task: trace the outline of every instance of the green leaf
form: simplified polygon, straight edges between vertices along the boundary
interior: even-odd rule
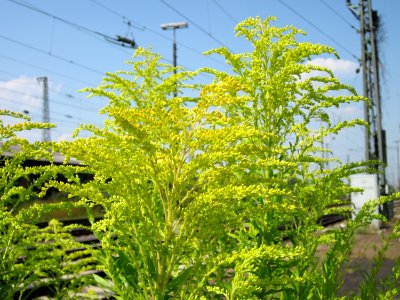
[[[186,268],[177,276],[170,281],[168,283],[167,290],[167,294],[168,294],[179,289],[184,287],[183,285],[185,282],[189,277],[191,275],[195,268],[195,266],[191,266],[187,268]]]
[[[116,259],[116,266],[122,273],[127,282],[131,287],[135,287],[136,288],[138,287],[138,283],[137,270],[134,268],[132,263],[129,258],[125,253],[125,252],[121,250],[117,250],[118,257]]]
[[[145,255],[146,262],[146,266],[148,273],[153,280],[155,280],[157,277],[157,271],[153,260],[149,254],[147,252]]]
[[[112,281],[110,280],[105,279],[101,277],[96,274],[92,274],[92,275],[94,279],[99,285],[101,287],[105,288],[109,290],[113,290],[114,285]]]

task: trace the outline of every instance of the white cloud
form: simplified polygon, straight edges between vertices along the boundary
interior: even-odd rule
[[[348,76],[355,75],[356,71],[356,69],[360,67],[359,66],[356,62],[342,59],[324,58],[319,57],[319,58],[312,59],[309,63],[310,64],[326,67],[333,71],[336,76]]]
[[[20,77],[4,81],[0,81],[0,109],[5,109],[17,112],[23,112],[30,116],[33,122],[42,122],[42,103],[43,83],[38,81],[36,77],[19,76]],[[30,141],[36,141],[41,140],[42,131],[38,129],[33,130],[18,132],[17,136],[28,139]],[[62,85],[53,83],[50,79],[49,84],[49,97],[51,98],[53,92],[60,93],[62,89]],[[15,124],[20,122],[23,120],[2,115],[1,120],[7,124]],[[51,135],[54,140],[58,138],[52,128]]]
[[[0,82],[0,108],[5,109],[21,112],[25,110],[29,112],[29,114],[36,114],[40,112],[42,104],[42,88],[41,83],[38,82],[36,78],[31,78],[24,76],[18,78]]]
[[[24,138],[31,142],[37,141],[41,141],[42,139],[42,131],[39,129],[35,129],[31,130],[23,131],[17,133],[16,135],[21,138]]]
[[[349,106],[342,108],[340,111],[341,114],[350,115],[354,116],[355,115],[361,115],[362,112],[360,108],[353,106]]]
[[[74,138],[72,138],[72,133],[63,133],[65,134],[60,134],[62,135],[58,136],[57,141],[70,141]]]
[[[334,124],[345,121],[346,120],[351,120],[355,118],[363,118],[363,115],[362,104],[346,104],[337,108],[333,108],[330,110],[331,120]]]

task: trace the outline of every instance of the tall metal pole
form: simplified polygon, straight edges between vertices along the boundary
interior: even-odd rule
[[[397,182],[396,187],[397,185],[397,191],[400,191],[400,150],[399,148],[400,140],[398,141],[393,142],[398,145],[396,145],[397,161]]]
[[[362,0],[359,1],[360,21],[361,48],[362,54],[361,60],[362,62],[363,86],[363,95],[367,97],[368,95],[368,84],[367,71],[366,60],[367,62],[366,51],[367,48],[365,36],[364,11],[364,4]],[[370,133],[369,128],[365,127],[364,139],[365,149],[365,160],[367,161],[371,159],[370,138]],[[369,108],[368,103],[364,102],[364,119],[368,124],[370,123]]]
[[[43,123],[50,123],[49,108],[48,85],[48,81],[47,77],[38,77],[37,80],[40,84],[41,81],[43,84],[43,92],[42,115],[42,119]],[[50,132],[50,128],[46,128],[42,129],[42,142],[51,141]]]
[[[176,36],[176,29],[174,26],[173,31],[173,65],[175,69],[174,68],[174,72],[176,75],[177,59],[177,53]]]
[[[371,105],[364,104],[364,118],[370,127],[370,132],[365,128],[365,156],[366,160],[378,160],[382,163],[377,167],[378,171],[378,179],[381,190],[381,194],[385,193],[386,183],[385,167],[386,159],[386,155],[384,131],[382,127],[381,102],[381,97],[379,79],[379,67],[378,48],[376,36],[376,32],[379,26],[379,18],[377,12],[373,10],[371,0],[359,0],[358,6],[352,6],[351,0],[347,0],[347,5],[351,11],[360,22],[361,47],[362,55],[361,59],[363,74],[363,90],[364,96],[370,99]]]
[[[177,64],[177,53],[176,36],[176,27],[174,27],[173,30],[173,59],[174,73],[176,76],[177,72],[177,68],[176,70]],[[177,97],[177,92],[178,86],[177,88],[177,83],[176,81],[175,86],[174,97]]]
[[[176,68],[177,66],[177,54],[176,35],[176,29],[185,28],[189,27],[187,22],[179,22],[177,23],[171,23],[161,24],[160,27],[164,30],[168,30],[172,29],[173,31],[173,59],[174,73],[176,76],[177,72]],[[174,97],[177,97],[177,82],[176,82],[174,94]]]
[[[381,99],[379,79],[379,65],[377,48],[376,37],[376,21],[374,17],[372,7],[371,0],[368,0],[369,29],[370,33],[371,53],[371,62],[373,69],[373,101],[375,105],[376,109],[375,114],[376,114],[376,118],[375,122],[376,126],[377,146],[376,148],[378,158],[381,163],[379,166],[379,170],[382,176],[380,184],[384,186],[386,185],[385,167],[382,163],[386,163],[384,157],[384,151],[386,151],[383,146],[384,145],[381,115]]]

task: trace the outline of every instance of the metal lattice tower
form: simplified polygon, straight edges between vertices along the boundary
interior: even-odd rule
[[[358,5],[352,5],[350,0],[346,0],[349,8],[360,22],[361,48],[362,53],[361,60],[363,79],[363,95],[371,100],[370,105],[364,103],[364,118],[370,127],[370,132],[366,127],[365,132],[365,160],[378,160],[386,164],[385,132],[382,128],[381,107],[381,98],[379,78],[379,57],[377,39],[377,31],[380,25],[380,20],[377,11],[372,9],[372,5],[371,0],[359,0]],[[385,191],[386,181],[385,170],[385,166],[381,164],[378,167],[379,175],[378,179],[382,195]]]
[[[43,91],[42,95],[43,99],[42,108],[42,119],[43,123],[50,123],[49,108],[48,85],[48,78],[46,77],[38,77],[36,81],[44,83],[43,84]],[[46,128],[42,129],[42,142],[51,141],[50,132],[50,128]]]

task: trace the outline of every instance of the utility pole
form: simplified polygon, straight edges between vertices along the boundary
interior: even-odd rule
[[[397,182],[396,187],[397,185],[397,191],[400,191],[400,150],[399,148],[400,140],[396,141],[393,142],[398,145],[396,145],[397,162]]]
[[[386,194],[386,177],[385,173],[386,155],[386,141],[385,132],[382,127],[381,100],[379,77],[379,57],[377,41],[377,31],[380,25],[380,20],[377,11],[373,10],[371,0],[359,0],[358,5],[352,5],[351,0],[346,0],[347,5],[352,13],[360,22],[360,27],[359,32],[361,36],[361,60],[363,75],[363,90],[364,96],[370,99],[370,105],[364,104],[364,118],[370,127],[370,132],[366,127],[365,132],[365,160],[378,160],[382,163],[378,167],[378,181],[380,188],[380,195]]]
[[[176,68],[177,66],[177,54],[176,35],[176,29],[182,28],[186,28],[188,27],[188,23],[186,22],[180,22],[176,23],[169,23],[161,24],[160,27],[164,30],[173,30],[173,59],[174,73],[176,76],[177,72]],[[174,91],[174,96],[177,97],[177,85],[176,83],[175,93]]]
[[[42,119],[43,123],[49,123],[50,121],[49,112],[49,108],[48,87],[48,78],[46,77],[38,77],[37,80],[40,84],[41,81],[43,84],[43,91],[42,95],[43,99],[42,108]],[[50,128],[46,128],[42,129],[42,142],[51,141],[50,132]]]

